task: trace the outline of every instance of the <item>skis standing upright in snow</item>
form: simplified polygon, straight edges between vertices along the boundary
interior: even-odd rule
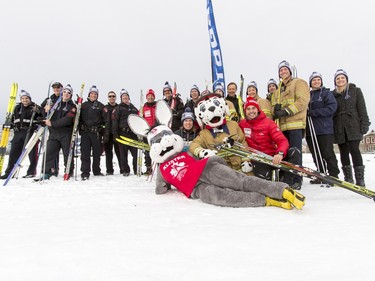
[[[245,119],[244,109],[243,106],[243,96],[244,82],[244,78],[242,74],[240,76],[240,92],[238,96],[238,103],[240,114],[241,119]]]
[[[16,98],[18,89],[18,85],[17,83],[13,83],[11,88],[11,92],[9,98],[7,110],[5,119],[5,123],[3,125],[1,138],[0,149],[0,175],[2,172],[3,164],[7,146],[8,144],[9,138],[12,119],[14,109],[16,102]]]
[[[138,148],[137,163],[137,176],[142,176],[142,171],[143,159],[144,149]],[[141,90],[140,99],[140,105],[139,114],[142,118],[143,116],[143,109],[144,99],[143,90]],[[141,143],[143,139],[143,138],[139,136],[138,135],[138,139]]]
[[[22,166],[23,162],[31,151],[37,142],[38,142],[44,131],[44,128],[40,125],[35,131],[22,151],[20,156],[14,166],[8,177],[5,181],[3,185],[4,186],[8,185],[7,184],[13,177],[16,173]],[[50,120],[62,98],[62,94],[60,96],[53,106],[49,112],[49,113],[46,118],[46,120]]]
[[[79,95],[78,94],[77,105],[77,109],[74,121],[73,129],[69,148],[69,153],[65,171],[64,176],[64,181],[69,180],[70,176],[70,170],[74,154],[74,149],[77,144],[78,130],[78,125],[80,116],[82,103],[83,99],[83,92],[85,84],[83,83],[82,83]]]

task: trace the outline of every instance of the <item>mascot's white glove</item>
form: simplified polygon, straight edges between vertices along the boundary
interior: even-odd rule
[[[243,161],[245,162],[241,163],[241,171],[244,173],[248,173],[252,172],[253,168],[251,163],[248,161]]]
[[[234,139],[230,137],[226,137],[223,139],[223,143],[225,147],[230,148],[234,145]]]
[[[217,151],[212,150],[208,149],[204,149],[200,151],[199,154],[199,158],[203,159],[204,158],[208,158],[208,157],[216,155]]]

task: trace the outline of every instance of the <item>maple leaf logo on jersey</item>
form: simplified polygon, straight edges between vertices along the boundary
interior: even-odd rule
[[[184,176],[187,170],[187,167],[185,166],[185,162],[175,162],[177,163],[173,163],[171,169],[170,173],[174,178],[177,177],[177,179],[181,181],[181,180]]]

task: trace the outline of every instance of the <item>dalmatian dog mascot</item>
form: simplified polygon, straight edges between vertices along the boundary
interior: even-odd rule
[[[190,146],[189,151],[197,157],[201,159],[215,155],[217,152],[215,145],[223,143],[229,137],[239,142],[245,146],[247,146],[244,134],[237,122],[225,119],[229,113],[229,109],[224,98],[220,95],[205,90],[197,101],[195,107],[195,113],[197,121],[202,130],[200,132],[199,136],[194,139]],[[230,167],[236,170],[241,170],[248,175],[252,170],[252,165],[248,159],[242,159],[238,156],[229,156],[224,158]]]
[[[183,152],[183,141],[181,137],[173,133],[169,127],[172,115],[168,105],[163,101],[158,101],[156,109],[157,126],[151,128],[143,118],[134,114],[129,115],[128,119],[128,123],[133,132],[142,137],[146,137],[150,146],[150,157],[157,165],[156,194],[163,194],[169,191],[172,185],[187,196],[185,197],[196,199],[200,198],[204,202],[220,206],[237,207],[277,206],[286,209],[293,209],[293,207],[301,210],[304,205],[305,197],[292,189],[286,183],[267,181],[259,178],[247,176],[230,168],[224,159],[214,155],[202,159],[198,159],[188,152]]]

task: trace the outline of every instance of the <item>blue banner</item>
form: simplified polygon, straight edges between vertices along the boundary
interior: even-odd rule
[[[212,82],[214,86],[219,83],[223,85],[224,92],[226,91],[226,87],[225,82],[223,61],[218,34],[216,28],[216,26],[214,17],[214,13],[211,0],[207,0],[208,27],[210,41],[211,55]]]

